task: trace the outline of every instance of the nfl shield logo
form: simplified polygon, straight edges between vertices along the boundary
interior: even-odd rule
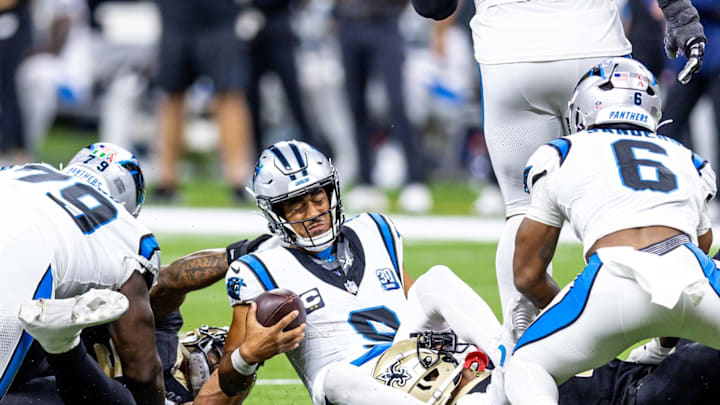
[[[356,295],[358,291],[358,288],[356,284],[353,280],[347,280],[344,284],[345,287],[348,292],[354,295]]]

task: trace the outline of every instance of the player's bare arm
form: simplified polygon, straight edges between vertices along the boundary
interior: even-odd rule
[[[127,380],[127,384],[138,404],[144,404],[163,405],[165,400],[163,375],[161,363],[156,349],[154,320],[146,282],[143,276],[136,270],[120,290],[129,300],[129,309],[125,315],[110,325],[109,330],[122,363],[123,373]]]
[[[403,270],[404,288],[405,295],[407,298],[408,292],[414,283],[415,282],[413,278],[408,274],[405,268],[404,263],[402,266]]]
[[[226,249],[209,249],[196,252],[180,258],[174,261],[169,265],[162,268],[159,274],[157,283],[153,288],[150,294],[153,311],[156,318],[160,319],[179,307],[185,299],[185,295],[191,291],[207,287],[220,280],[224,277],[228,267]]]
[[[560,232],[560,228],[552,227],[530,219],[524,218],[520,226],[516,238],[513,266],[514,270],[514,281],[516,288],[528,298],[537,308],[544,308],[560,290],[558,286],[546,270],[552,259],[557,245]]]
[[[225,344],[219,370],[219,384],[223,392],[229,396],[247,395],[255,379],[254,374],[257,364],[277,355],[297,348],[304,337],[305,324],[285,332],[282,330],[298,316],[298,311],[292,311],[277,323],[269,327],[264,327],[256,320],[256,304],[249,305],[236,305],[233,310],[233,320]],[[238,354],[244,364],[238,365]],[[233,357],[237,349],[237,354]]]
[[[710,229],[705,233],[703,234],[698,236],[698,245],[702,251],[708,254],[712,244],[713,240],[713,238],[712,229]]]

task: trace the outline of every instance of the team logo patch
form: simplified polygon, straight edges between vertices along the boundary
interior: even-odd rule
[[[348,292],[354,295],[356,295],[358,291],[358,287],[356,283],[352,280],[347,280],[344,284],[345,287]]]
[[[381,381],[388,386],[403,387],[410,378],[410,375],[405,368],[400,366],[400,361],[393,363],[387,371],[377,377],[377,379]]]
[[[243,279],[238,277],[232,277],[227,280],[226,286],[227,290],[227,294],[233,299],[240,300],[240,290],[242,286],[247,286]]]
[[[302,301],[306,311],[306,314],[309,314],[323,307],[324,307],[324,302],[318,289],[314,288],[300,294],[299,296]]]
[[[387,268],[376,269],[376,275],[383,289],[387,291],[397,289],[401,286],[400,285],[395,276],[395,273],[391,269]]]

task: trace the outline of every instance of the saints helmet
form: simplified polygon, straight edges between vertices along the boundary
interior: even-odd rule
[[[136,218],[141,209],[145,193],[145,183],[139,162],[133,154],[123,148],[113,144],[101,142],[92,144],[80,150],[69,162],[63,170],[64,173],[83,179],[107,194],[120,203]]]
[[[434,338],[427,339],[428,334],[424,334],[417,338],[399,341],[392,345],[378,360],[373,371],[373,376],[378,382],[401,390],[424,402],[439,405],[445,405],[452,396],[453,392],[460,382],[463,365],[459,363],[452,354],[455,350],[441,344]],[[435,337],[442,335],[434,333]]]
[[[660,124],[661,114],[661,100],[657,83],[653,74],[641,63],[633,59],[625,57],[615,57],[607,60],[595,66],[580,79],[568,104],[568,113],[569,129],[571,133],[578,132],[599,124],[614,124],[618,123],[631,124],[655,132]]]
[[[202,386],[219,365],[229,327],[225,326],[221,327],[203,325],[199,328],[195,329],[183,333],[178,336],[179,348],[182,355],[182,360],[180,366],[174,374],[177,380],[183,380],[194,395],[197,395]]]
[[[258,206],[268,221],[268,225],[271,232],[281,238],[283,245],[291,247],[296,247],[315,252],[320,252],[330,247],[335,240],[344,221],[344,213],[340,195],[339,181],[337,172],[331,161],[315,148],[303,142],[293,140],[280,142],[272,145],[263,151],[256,165],[253,177],[252,190]],[[293,229],[291,224],[308,222],[313,218],[307,218],[301,221],[288,222],[279,208],[280,203],[317,190],[319,188],[325,189],[330,205],[329,210],[318,215],[317,217],[327,214],[331,216],[331,227],[326,233],[316,236],[301,237]]]

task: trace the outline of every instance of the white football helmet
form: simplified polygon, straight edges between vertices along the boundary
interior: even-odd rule
[[[141,209],[145,193],[145,186],[144,179],[139,162],[133,154],[121,147],[108,143],[94,143],[80,150],[69,162],[63,170],[64,173],[83,179],[91,185],[96,187],[123,205],[132,216],[137,217]]]
[[[622,123],[635,125],[655,132],[660,124],[661,114],[661,100],[657,83],[653,74],[641,63],[633,59],[625,57],[615,57],[607,60],[594,67],[580,79],[568,104],[568,111],[569,131],[573,133],[587,129],[594,125]]]
[[[303,142],[293,140],[280,142],[272,145],[263,151],[256,165],[253,177],[252,190],[258,206],[268,221],[268,225],[271,232],[281,238],[283,245],[300,248],[314,252],[320,252],[330,247],[337,237],[344,220],[344,213],[341,200],[338,175],[330,160],[315,148]],[[318,215],[318,217],[327,214],[331,215],[331,228],[322,235],[306,238],[299,235],[292,228],[292,223],[303,223],[313,219],[308,217],[302,221],[288,222],[278,208],[280,203],[314,191],[323,187],[331,204],[329,210]]]
[[[443,343],[438,343],[438,337],[448,337],[449,335],[430,333],[426,333],[415,339],[402,340],[393,344],[388,350],[379,357],[373,371],[373,376],[378,382],[401,390],[428,404],[441,405],[448,403],[454,391],[460,382],[463,365],[458,362],[451,352],[444,350]],[[453,342],[451,351],[455,350],[454,334],[452,334]]]

